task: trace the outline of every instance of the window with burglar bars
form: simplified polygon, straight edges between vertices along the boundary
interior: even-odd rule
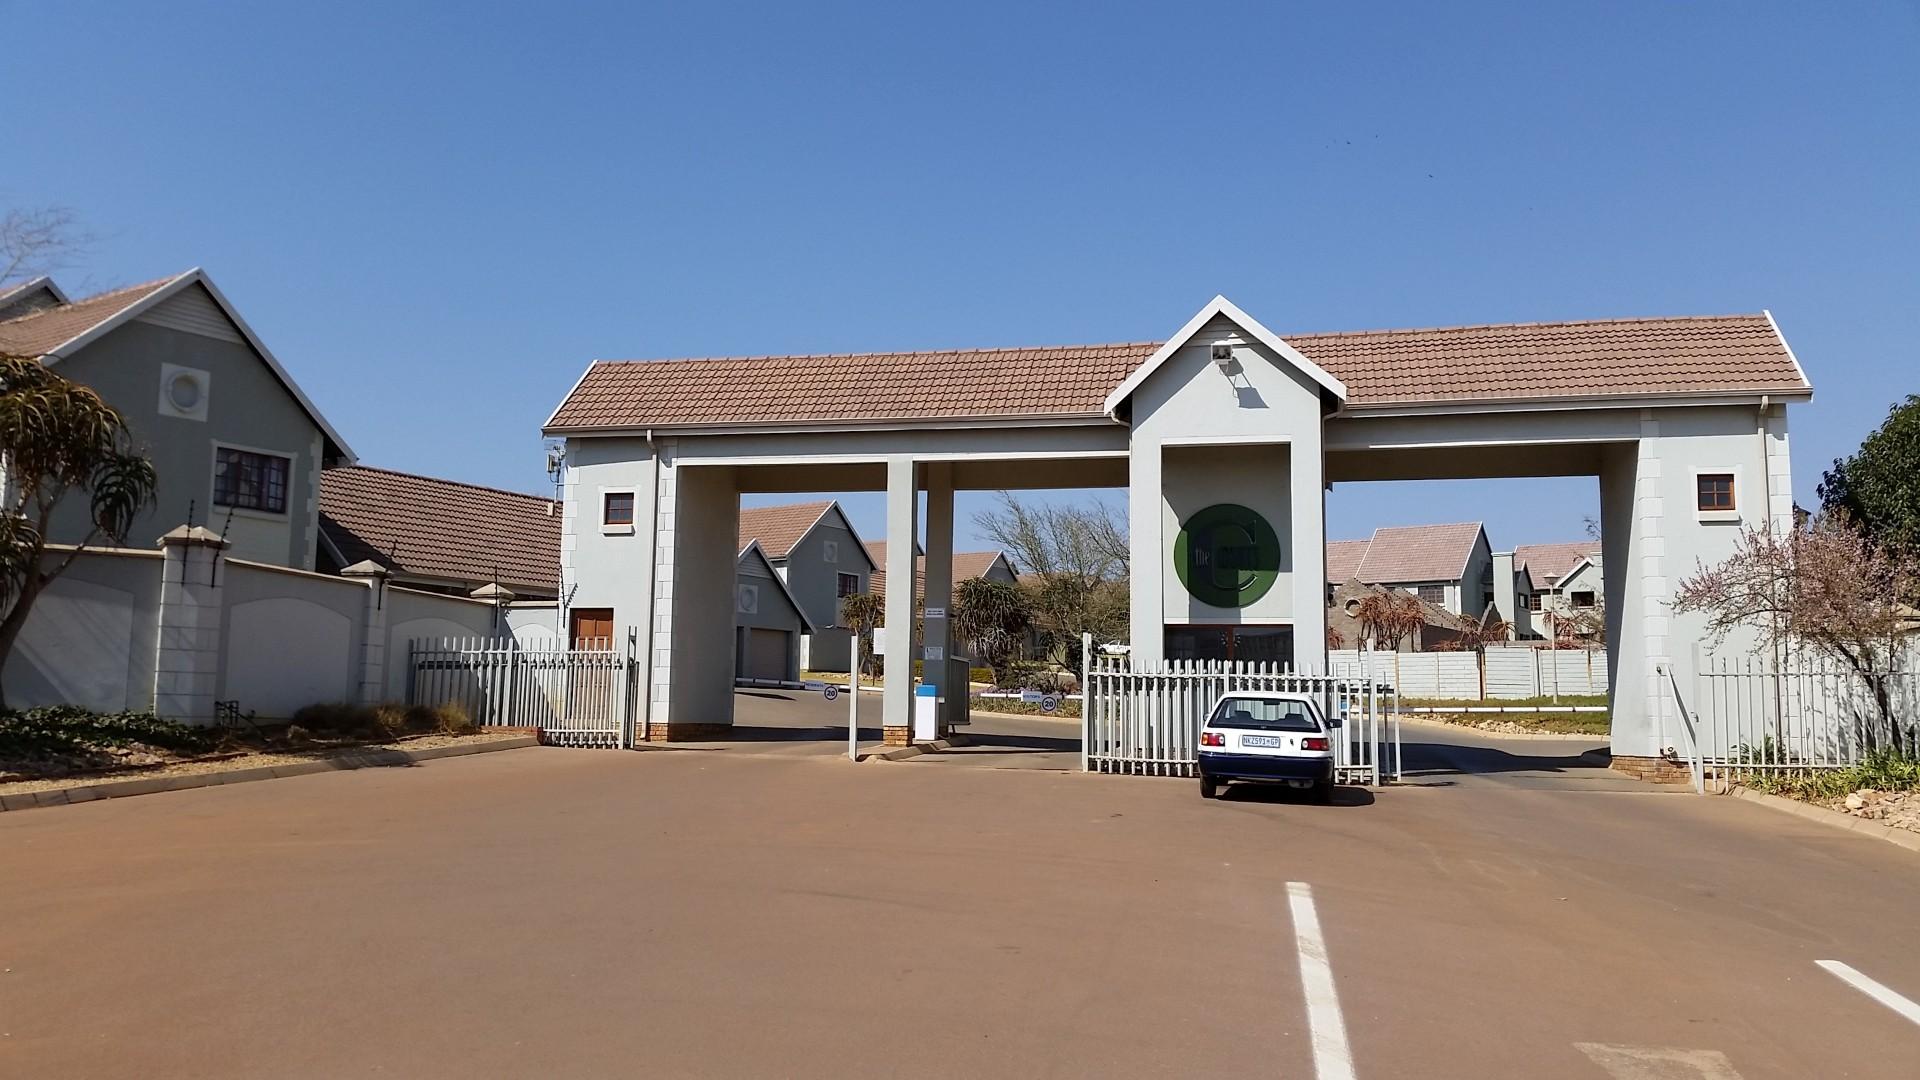
[[[287,493],[291,462],[287,457],[223,447],[217,447],[213,500],[215,505],[282,513],[287,509]]]

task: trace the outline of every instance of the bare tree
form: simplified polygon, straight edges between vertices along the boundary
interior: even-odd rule
[[[1712,566],[1701,566],[1675,591],[1674,610],[1705,614],[1708,639],[1717,646],[1735,629],[1754,629],[1777,658],[1784,647],[1799,645],[1835,659],[1862,680],[1873,696],[1885,730],[1892,732],[1893,712],[1887,677],[1896,665],[1902,636],[1913,631],[1913,613],[1903,600],[1920,589],[1920,565],[1894,548],[1868,540],[1842,513],[1828,512],[1803,527],[1781,532],[1761,525],[1744,529],[1730,558]]]
[[[1001,490],[998,508],[978,512],[974,517],[975,529],[1007,550],[1022,569],[1042,575],[1072,577],[1088,587],[1100,582],[1126,579],[1128,572],[1129,543],[1121,514],[1115,507],[1098,499],[1079,504],[1061,505],[1023,502]]]
[[[29,209],[12,209],[0,215],[0,283],[46,274],[70,265],[91,246],[92,238],[81,229],[77,215],[71,209],[57,206]]]

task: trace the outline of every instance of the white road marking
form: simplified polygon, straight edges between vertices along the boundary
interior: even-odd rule
[[[1717,1051],[1658,1047],[1644,1047],[1590,1043],[1574,1043],[1575,1047],[1616,1080],[1742,1080],[1725,1055]]]
[[[1920,1005],[1842,962],[1831,960],[1818,960],[1816,964],[1916,1025],[1920,1025]]]
[[[1288,882],[1288,891],[1315,1068],[1319,1080],[1353,1080],[1355,1075],[1344,1022],[1339,1004],[1330,963],[1309,884],[1302,882]]]

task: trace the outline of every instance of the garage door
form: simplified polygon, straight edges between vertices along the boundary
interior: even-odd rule
[[[790,677],[787,667],[791,632],[775,629],[749,628],[745,676],[749,678],[778,681],[785,680]]]

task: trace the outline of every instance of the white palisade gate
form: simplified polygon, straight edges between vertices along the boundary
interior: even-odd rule
[[[408,704],[461,706],[481,726],[540,727],[547,743],[566,747],[629,748],[634,740],[633,710],[637,699],[638,662],[632,633],[624,642],[597,638],[574,648],[525,649],[509,639],[475,638],[417,639],[409,645]]]
[[[1300,673],[1275,664],[1192,661],[1172,661],[1151,670],[1133,670],[1126,657],[1087,656],[1083,700],[1083,766],[1087,771],[1162,776],[1195,777],[1198,731],[1215,700],[1229,691],[1293,692],[1313,695],[1336,727],[1334,737],[1337,780],[1374,785],[1400,777],[1399,731],[1392,686],[1363,678]]]

